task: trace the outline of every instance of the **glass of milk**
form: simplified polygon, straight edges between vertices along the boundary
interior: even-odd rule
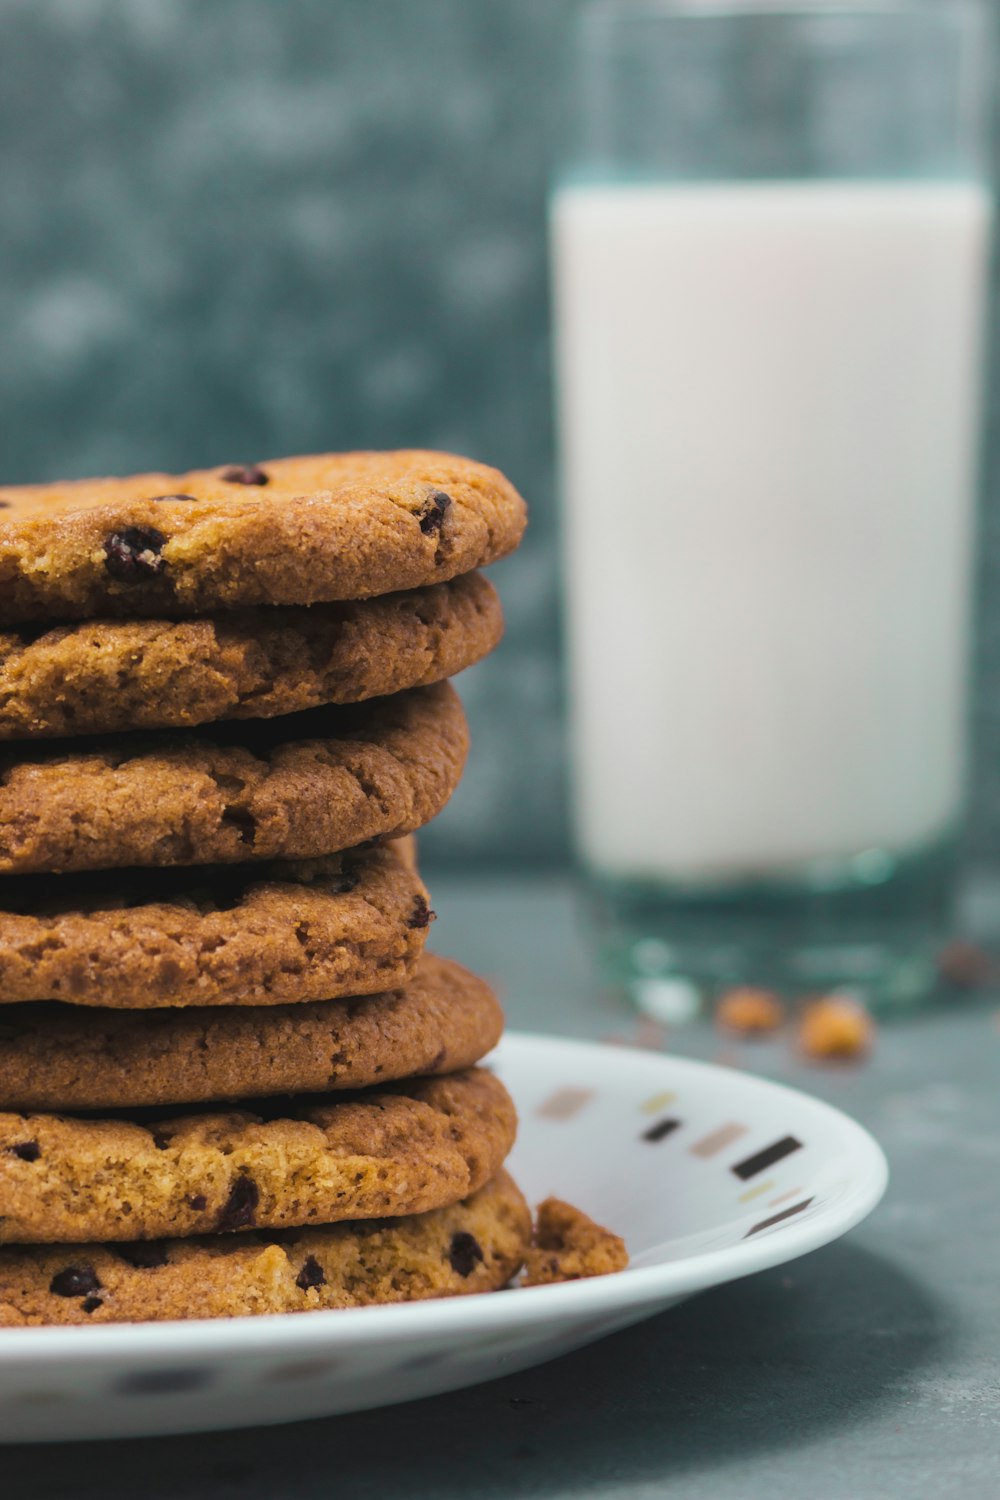
[[[731,5],[618,1],[587,6],[578,33],[575,130],[551,213],[576,838],[595,895],[606,965],[658,1019],[684,1015],[707,989],[752,982],[798,993],[849,986],[885,1006],[909,1003],[931,987],[935,949],[946,933],[966,774],[967,680],[990,209],[985,156],[988,32],[976,3]]]

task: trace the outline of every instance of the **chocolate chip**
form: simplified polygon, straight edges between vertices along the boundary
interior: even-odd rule
[[[326,1276],[319,1262],[313,1257],[309,1255],[304,1262],[296,1279],[296,1284],[300,1289],[305,1290],[326,1284]]]
[[[430,1074],[435,1074],[443,1067],[447,1059],[447,1052],[446,1048],[441,1048],[437,1053],[430,1063],[426,1071]]]
[[[81,1305],[83,1312],[90,1314],[103,1305],[103,1299],[96,1296],[87,1296]]]
[[[121,1259],[136,1269],[150,1269],[162,1267],[169,1263],[165,1246],[157,1241],[120,1243],[112,1247]]]
[[[194,501],[198,498],[190,494],[180,493],[166,494],[148,497],[151,503],[169,502],[178,501]]]
[[[0,499],[0,509],[10,508],[11,504],[8,500]]]
[[[7,1148],[8,1152],[24,1162],[35,1162],[41,1157],[41,1151],[39,1143],[34,1140],[18,1143]]]
[[[436,919],[436,913],[430,909],[426,900],[423,896],[418,896],[412,913],[406,924],[410,929],[426,929],[432,921]]]
[[[169,1148],[171,1144],[171,1137],[164,1132],[153,1127],[150,1132],[154,1145],[157,1150],[165,1150]]]
[[[101,1289],[101,1283],[93,1267],[72,1265],[57,1273],[51,1280],[49,1289],[53,1294],[63,1297],[87,1296]]]
[[[219,1215],[216,1226],[220,1232],[230,1232],[253,1225],[260,1196],[258,1187],[249,1175],[241,1175],[234,1183],[228,1198]]]
[[[448,1257],[453,1270],[463,1278],[467,1278],[473,1271],[476,1265],[484,1260],[483,1252],[477,1240],[469,1232],[459,1231],[452,1236]]]
[[[189,1206],[196,1212],[201,1212],[205,1210],[207,1206],[207,1199],[205,1195],[200,1194],[191,1195],[188,1199]]]
[[[106,571],[117,581],[131,586],[143,583],[163,572],[167,563],[160,553],[168,538],[156,528],[127,527],[110,535],[104,545]]]
[[[225,482],[252,486],[263,486],[269,484],[269,477],[264,469],[254,463],[250,465],[237,465],[229,466],[221,470],[219,477]]]
[[[360,877],[352,873],[344,873],[332,876],[322,882],[323,889],[329,894],[345,894],[351,892],[357,887]]]
[[[432,492],[419,513],[419,524],[421,532],[428,536],[437,534],[441,530],[445,515],[453,502],[448,494],[439,490]]]

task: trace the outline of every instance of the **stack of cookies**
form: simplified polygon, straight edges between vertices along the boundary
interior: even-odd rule
[[[444,455],[412,453],[320,456],[199,472],[4,490],[0,500],[0,1242],[0,1324],[63,1323],[296,1311],[489,1290],[503,1286],[528,1253],[531,1215],[502,1165],[514,1140],[515,1109],[500,1082],[474,1065],[499,1038],[503,1018],[489,987],[455,963],[423,953],[432,913],[409,836],[443,809],[463,770],[468,732],[450,677],[497,645],[503,622],[494,590],[477,570],[516,547],[526,521],[522,499],[496,470]]]

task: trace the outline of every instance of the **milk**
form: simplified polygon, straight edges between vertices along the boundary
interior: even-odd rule
[[[838,861],[919,853],[948,834],[960,813],[965,759],[966,676],[976,434],[989,210],[985,190],[972,184],[825,183],[569,186],[557,192],[552,212],[577,831],[584,860],[604,876],[716,885],[780,876]]]

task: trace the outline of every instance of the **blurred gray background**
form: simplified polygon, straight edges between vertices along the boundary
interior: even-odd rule
[[[532,503],[532,525],[521,553],[494,570],[510,622],[503,651],[462,679],[476,742],[467,777],[448,812],[427,836],[427,852],[440,861],[560,863],[568,854],[560,675],[545,231],[546,190],[553,164],[561,67],[576,0],[57,0],[0,0],[0,475],[5,483],[149,468],[172,469],[342,447],[435,446],[466,453],[503,467]],[[1000,834],[1000,520],[993,438],[987,459],[976,702],[976,772],[970,842],[973,854],[989,857]],[[1000,393],[995,384],[990,428],[998,434]]]

